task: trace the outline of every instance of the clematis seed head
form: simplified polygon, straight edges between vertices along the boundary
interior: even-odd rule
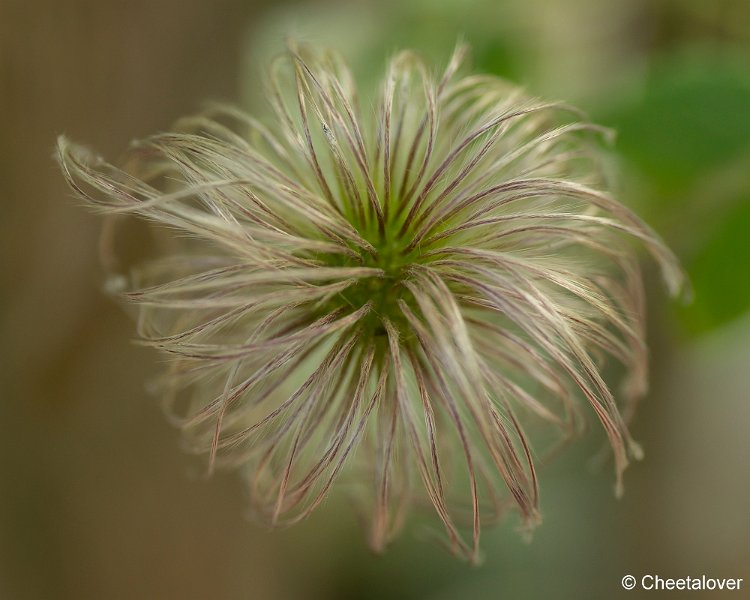
[[[290,43],[288,51],[270,65],[267,90],[273,116],[262,121],[233,108],[218,105],[178,123],[174,130],[137,142],[119,168],[60,137],[58,159],[70,188],[90,206],[105,213],[135,215],[157,226],[154,234],[172,240],[160,256],[118,276],[124,298],[137,307],[140,340],[170,356],[161,391],[170,416],[183,430],[190,450],[207,455],[210,465],[236,468],[246,476],[253,512],[271,524],[294,524],[309,515],[335,487],[349,494],[369,519],[369,543],[381,551],[416,505],[433,506],[453,552],[476,561],[481,526],[515,509],[529,529],[539,522],[538,462],[581,429],[588,412],[602,425],[612,447],[617,487],[629,459],[640,454],[626,426],[647,386],[644,301],[637,251],[643,247],[656,259],[671,293],[682,287],[682,273],[674,256],[646,224],[606,192],[599,140],[606,132],[566,105],[534,99],[513,85],[492,75],[459,75],[467,50],[459,46],[442,74],[435,75],[415,52],[400,52],[389,62],[377,97],[360,102],[353,76],[336,53]],[[602,369],[609,361],[619,364],[626,381],[616,395],[603,379]]]

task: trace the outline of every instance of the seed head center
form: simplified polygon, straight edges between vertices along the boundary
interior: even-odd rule
[[[341,296],[351,308],[357,309],[369,303],[371,310],[363,320],[363,330],[368,336],[378,337],[386,335],[384,322],[388,321],[403,334],[406,322],[400,303],[405,302],[411,305],[411,295],[404,283],[415,257],[405,250],[407,242],[398,236],[388,236],[387,234],[372,242],[374,252],[362,252],[361,257],[364,266],[380,270],[380,274],[364,278],[343,292]]]

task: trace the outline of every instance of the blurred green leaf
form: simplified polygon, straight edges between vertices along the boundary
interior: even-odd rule
[[[686,328],[693,333],[701,333],[731,321],[750,309],[750,192],[727,214],[699,253],[686,265],[695,290],[695,302],[681,311]]]
[[[738,155],[750,146],[750,78],[742,71],[707,64],[700,67],[673,66],[661,70],[653,76],[641,100],[625,108],[610,120],[618,132],[618,149],[649,178],[662,195],[676,197],[694,183],[698,177]]]
[[[518,49],[510,42],[501,38],[494,38],[486,39],[480,38],[471,40],[473,44],[473,62],[477,71],[495,74],[513,81],[522,81],[524,76]]]

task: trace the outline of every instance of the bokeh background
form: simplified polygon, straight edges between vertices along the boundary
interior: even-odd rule
[[[745,590],[721,595],[750,598],[750,63],[750,3],[745,0],[396,0],[302,3],[241,0],[101,0],[0,0],[0,599],[246,599],[271,600],[572,598],[640,597],[619,587],[623,575],[743,577]],[[52,158],[55,137],[63,132],[114,159],[130,139],[168,128],[178,117],[196,111],[204,100],[220,99],[255,108],[260,96],[258,68],[287,32],[341,49],[364,79],[372,80],[395,49],[412,46],[437,62],[444,61],[460,35],[473,46],[474,67],[515,79],[535,94],[567,100],[618,131],[619,197],[659,230],[684,262],[695,287],[695,303],[686,307],[671,301],[647,264],[653,385],[632,429],[646,449],[646,460],[627,471],[625,497],[614,500],[611,467],[589,468],[603,438],[595,429],[541,473],[544,522],[529,544],[518,537],[513,520],[483,533],[484,565],[476,569],[456,561],[416,529],[408,529],[383,557],[370,556],[348,507],[333,500],[297,529],[269,533],[244,518],[243,485],[229,473],[205,480],[205,465],[181,453],[178,433],[166,423],[145,384],[160,366],[158,357],[132,344],[133,326],[126,314],[102,292],[103,273],[97,254],[100,220],[74,205]],[[719,597],[708,592],[691,592],[690,598]]]

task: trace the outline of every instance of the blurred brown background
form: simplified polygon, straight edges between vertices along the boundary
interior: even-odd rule
[[[553,0],[275,3],[246,1],[0,1],[0,383],[0,599],[330,599],[573,598],[638,597],[619,588],[622,575],[745,577],[745,590],[723,595],[750,598],[750,317],[750,76],[750,2]],[[595,431],[541,473],[545,522],[530,545],[519,541],[512,522],[483,534],[485,566],[470,569],[409,528],[384,557],[369,556],[352,515],[334,500],[295,530],[269,533],[243,518],[243,486],[229,474],[203,479],[204,464],[181,453],[178,434],[167,425],[145,384],[158,369],[160,358],[129,343],[134,331],[129,318],[100,291],[103,279],[97,255],[100,220],[74,205],[51,156],[56,136],[64,133],[114,159],[130,140],[164,128],[208,99],[257,102],[256,66],[287,29],[344,50],[360,72],[371,78],[394,48],[410,46],[443,60],[461,32],[472,45],[477,67],[519,80],[534,92],[575,102],[620,131],[623,198],[654,224],[684,259],[698,293],[693,307],[675,307],[649,274],[653,386],[633,429],[648,457],[627,472],[625,498],[614,500],[609,467],[593,472],[586,465],[603,440]],[[714,597],[711,593],[691,592],[690,598]]]

